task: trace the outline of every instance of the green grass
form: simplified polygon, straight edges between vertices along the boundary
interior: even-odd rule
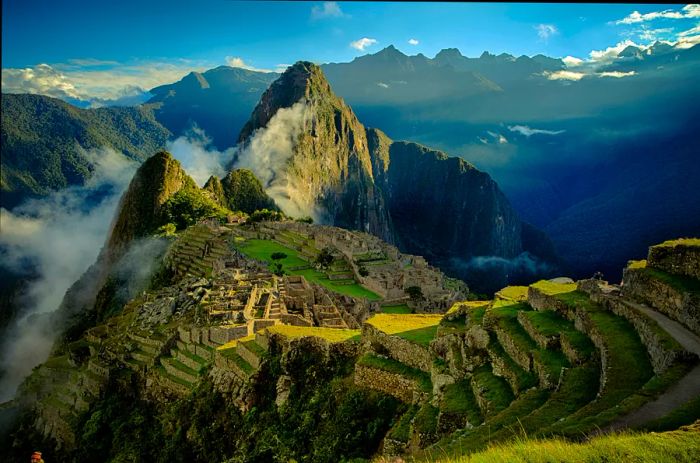
[[[413,423],[414,429],[421,434],[434,434],[437,428],[439,409],[433,406],[428,402],[424,402],[416,414]]]
[[[159,365],[156,369],[160,375],[166,377],[174,382],[184,386],[189,389],[192,389],[193,385],[187,381],[186,381],[167,372],[163,366]]]
[[[275,325],[267,328],[267,331],[272,334],[278,334],[286,337],[290,339],[294,339],[306,337],[316,337],[324,339],[332,343],[339,343],[349,341],[359,341],[361,338],[360,330],[327,328],[321,327],[306,327],[287,325]]]
[[[455,457],[438,457],[435,461],[442,463],[525,463],[568,462],[588,463],[601,462],[613,463],[644,462],[670,463],[683,462],[695,462],[700,460],[700,430],[695,426],[693,430],[682,430],[664,433],[650,434],[623,433],[596,437],[584,443],[575,443],[560,439],[548,439],[538,440],[523,438],[494,445],[481,452]]]
[[[366,322],[386,334],[393,335],[417,344],[427,347],[436,335],[438,326],[442,318],[441,314],[410,314],[406,315],[398,314],[388,314],[382,313],[374,316],[367,320]]]
[[[418,406],[412,405],[400,418],[399,420],[390,431],[388,435],[391,438],[398,440],[402,442],[408,442],[410,435],[410,429],[411,423],[416,414],[418,410]]]
[[[489,364],[475,370],[472,375],[472,384],[476,385],[479,390],[483,391],[482,396],[489,404],[489,411],[484,414],[488,417],[496,414],[506,408],[513,400],[514,396],[510,387],[504,379],[494,375]]]
[[[516,379],[516,390],[521,391],[527,389],[536,385],[538,381],[535,375],[526,371],[511,358],[503,348],[496,338],[494,334],[490,334],[490,341],[488,347],[489,351],[503,360],[507,369],[513,373]]]
[[[245,348],[253,353],[256,357],[260,358],[264,357],[268,352],[261,346],[254,340],[244,341],[240,343],[245,347]]]
[[[439,407],[442,411],[466,416],[468,422],[473,425],[478,425],[483,421],[481,413],[468,380],[461,380],[461,381],[445,386]]]
[[[628,262],[627,268],[632,269],[637,269],[646,268],[647,266],[647,261],[645,260],[632,260]]]
[[[368,353],[358,359],[357,364],[397,374],[417,381],[422,391],[427,392],[432,392],[432,383],[428,374],[420,370],[408,366],[395,360]]]
[[[400,305],[396,305],[382,306],[381,308],[383,313],[394,314],[411,314],[412,310],[405,303]]]
[[[246,360],[236,353],[236,348],[220,350],[221,355],[234,361],[239,368],[247,374],[252,374],[255,370]]]
[[[692,278],[680,275],[675,275],[650,267],[640,270],[649,276],[665,283],[680,292],[700,293],[700,281]]]
[[[251,239],[237,245],[241,252],[251,258],[261,261],[272,263],[271,255],[276,252],[285,253],[287,257],[278,261],[282,266],[283,270],[288,274],[304,276],[307,281],[319,284],[335,292],[357,298],[365,298],[372,301],[382,299],[379,295],[356,283],[348,284],[340,284],[337,281],[329,280],[327,275],[324,273],[312,268],[307,268],[299,270],[292,270],[296,267],[308,267],[309,263],[301,258],[296,250],[289,248],[271,240]]]
[[[573,329],[573,324],[569,321],[565,319],[555,312],[551,311],[529,311],[524,313],[524,316],[527,317],[531,324],[537,332],[546,337],[557,336],[566,331]]]

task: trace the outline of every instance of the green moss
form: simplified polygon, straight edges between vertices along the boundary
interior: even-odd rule
[[[494,415],[506,408],[513,400],[514,396],[507,382],[502,378],[495,376],[492,372],[490,365],[486,365],[479,368],[473,372],[471,380],[478,390],[482,391],[483,398],[490,404],[487,417]]]
[[[700,293],[700,281],[692,278],[681,275],[675,275],[650,267],[645,268],[638,271],[643,272],[650,277],[658,280],[670,286],[679,292]]]
[[[382,306],[381,309],[383,313],[396,314],[408,314],[412,313],[412,309],[410,309],[405,303],[400,305],[394,305]]]
[[[391,438],[398,440],[402,442],[408,442],[410,437],[410,429],[412,421],[416,414],[419,408],[417,405],[412,405],[400,418],[391,430],[388,435]]]
[[[420,408],[416,414],[413,422],[414,430],[421,434],[433,434],[436,432],[438,419],[439,409],[433,406],[426,401]]]

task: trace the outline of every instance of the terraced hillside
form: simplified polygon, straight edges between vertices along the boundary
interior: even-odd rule
[[[284,225],[210,227],[202,223],[181,235],[166,259],[179,276],[178,283],[145,293],[128,303],[119,315],[87,331],[82,338],[60,349],[24,383],[19,402],[34,413],[31,427],[56,442],[65,457],[91,441],[85,440],[103,413],[114,413],[105,405],[124,394],[141,401],[139,407],[152,408],[150,437],[180,452],[197,442],[191,461],[201,461],[209,445],[196,437],[207,429],[219,429],[227,443],[216,450],[226,457],[246,462],[256,454],[267,461],[293,458],[306,461],[335,461],[380,456],[387,459],[399,455],[417,460],[459,460],[496,444],[506,453],[513,438],[580,440],[586,436],[625,429],[665,431],[700,420],[700,340],[694,331],[700,258],[697,240],[674,241],[651,248],[647,262],[630,262],[621,286],[598,280],[573,281],[563,278],[504,288],[492,300],[456,302],[443,313],[406,313],[407,304],[371,302],[364,318],[352,328],[345,314],[339,322],[323,323],[324,292],[316,293],[298,276],[273,277],[258,260],[236,253],[247,245],[265,248],[260,253],[297,251],[282,259],[286,269],[307,262],[324,237],[291,231]],[[338,252],[324,272],[355,270],[358,264],[382,258],[376,249],[348,256],[338,238],[346,235],[332,235]],[[658,305],[660,291],[678,296],[673,305]],[[685,445],[674,452],[683,461],[697,450]],[[199,246],[223,254],[213,261]],[[111,440],[111,452],[118,456],[126,452]],[[207,417],[194,429],[189,417]],[[314,305],[302,306],[314,294]],[[237,306],[241,294],[249,301]]]

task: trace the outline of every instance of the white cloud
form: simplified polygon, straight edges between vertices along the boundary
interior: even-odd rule
[[[644,25],[642,25],[641,29],[635,32],[640,40],[643,40],[649,42],[653,42],[659,40],[662,36],[666,36],[673,32],[674,28],[664,28],[650,29]]]
[[[206,135],[204,131],[198,128],[194,128],[185,135],[180,137],[173,141],[168,143],[167,149],[182,165],[185,170],[195,181],[201,188],[211,176],[223,177],[226,173],[225,166],[234,158],[234,149],[230,148],[222,152],[215,149],[210,149],[211,139]]]
[[[626,17],[620,20],[615,21],[615,24],[634,24],[663,18],[666,19],[681,19],[696,18],[700,17],[700,5],[696,4],[688,4],[679,11],[670,9],[642,14],[638,11],[634,11]]]
[[[191,71],[204,71],[212,65],[202,62],[193,62],[186,60],[178,60],[170,62],[158,61],[137,61],[121,63],[91,59],[73,59],[65,63],[41,64],[27,68],[2,68],[2,91],[9,93],[31,93],[51,96],[88,106],[99,106],[116,103],[135,104],[142,102],[149,96],[146,89],[177,81]]]
[[[700,43],[700,34],[698,35],[692,35],[680,37],[678,41],[674,46],[679,49],[684,49],[691,48],[696,45]]]
[[[236,68],[239,68],[251,71],[269,73],[274,72],[273,70],[267,69],[257,68],[252,66],[248,64],[240,57],[226,56],[225,61],[228,66]]]
[[[567,67],[573,67],[581,65],[583,62],[583,60],[572,56],[567,56],[562,59],[562,60]]]
[[[627,40],[620,42],[613,47],[609,47],[604,50],[594,50],[590,52],[590,59],[599,63],[605,64],[614,61],[623,50],[629,46],[632,46],[640,48],[646,48],[641,45],[639,45],[631,40]]]
[[[519,133],[527,137],[538,134],[551,135],[557,135],[565,132],[565,130],[551,131],[552,130],[538,129],[533,128],[523,125],[516,125],[512,126],[508,126],[508,129],[513,132]]]
[[[607,77],[620,78],[632,76],[636,74],[635,71],[624,72],[618,71],[612,71],[610,72],[604,72],[598,73],[596,74],[600,77]]]
[[[549,80],[564,80],[577,81],[582,79],[585,75],[584,73],[569,71],[562,70],[554,72],[546,72],[545,75]]]
[[[136,163],[111,149],[90,150],[84,154],[94,169],[94,173],[84,186],[73,186],[54,193],[44,198],[29,200],[11,211],[0,209],[2,228],[0,235],[0,265],[20,274],[26,272],[28,261],[38,276],[30,281],[26,291],[19,300],[20,312],[18,317],[8,329],[11,334],[0,342],[0,368],[7,373],[0,381],[0,403],[11,398],[19,382],[39,363],[45,360],[57,335],[55,321],[46,316],[31,316],[51,313],[58,308],[67,290],[96,259],[104,243],[122,192],[126,187],[136,168]]]
[[[535,27],[538,36],[542,41],[547,42],[550,37],[554,35],[558,34],[558,30],[555,25],[549,24],[540,24]]]
[[[291,66],[293,65],[291,64],[278,64],[276,65],[275,66],[275,72],[279,73],[283,73],[285,70]]]
[[[417,39],[413,38],[412,38],[408,40],[408,44],[415,46],[419,44],[419,41]]]
[[[319,19],[337,17],[341,17],[345,16],[337,2],[325,2],[321,5],[316,5],[312,7],[311,11],[311,15],[312,19]]]
[[[699,24],[694,27],[690,29],[683,31],[679,33],[678,34],[679,37],[685,37],[693,35],[700,34],[700,24]]]
[[[376,39],[364,37],[362,38],[357,40],[350,43],[350,46],[360,51],[364,51],[366,47],[369,47],[379,42]]]
[[[380,87],[385,88],[389,88],[389,85],[383,82],[379,82],[376,84]]]
[[[496,143],[501,144],[506,144],[509,142],[508,141],[502,134],[493,132],[491,131],[487,131],[487,134],[493,138]],[[479,140],[483,142],[482,138]]]

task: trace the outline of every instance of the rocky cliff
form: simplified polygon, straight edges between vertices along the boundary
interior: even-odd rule
[[[247,169],[232,169],[222,180],[212,175],[203,188],[210,192],[215,200],[222,206],[234,211],[241,211],[249,214],[257,210],[263,209],[276,210],[278,209],[273,200],[265,192],[261,183],[255,176],[253,172]]]
[[[414,143],[395,142],[378,130],[365,128],[346,104],[333,93],[320,68],[312,63],[300,62],[289,68],[265,93],[239,136],[239,152],[235,164],[251,168],[262,180],[266,190],[283,210],[291,215],[310,214],[321,222],[372,233],[387,241],[399,244],[404,251],[422,254],[463,277],[473,257],[514,259],[526,252],[551,262],[557,259],[547,236],[523,224],[496,183],[487,175],[461,159]],[[288,145],[279,147],[279,137],[286,138]],[[517,272],[506,269],[498,272],[512,274]],[[274,144],[268,140],[273,135],[278,141]]]

